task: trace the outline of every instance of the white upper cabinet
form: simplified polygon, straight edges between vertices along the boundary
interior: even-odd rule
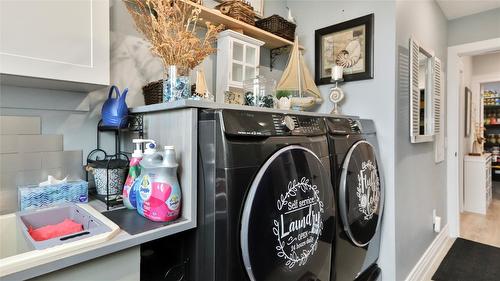
[[[109,0],[73,0],[69,1],[53,0],[25,0],[21,1],[3,0],[0,3],[0,24],[1,28],[0,47],[0,72],[2,76],[2,83],[34,87],[56,88],[72,90],[94,89],[109,84],[110,77],[109,70],[110,53],[109,40]]]
[[[243,90],[243,81],[255,78],[258,74],[258,67],[260,63],[260,46],[264,45],[264,42],[231,30],[227,30],[220,33],[217,42],[217,74],[216,97],[216,101],[223,101],[224,92],[228,90]]]

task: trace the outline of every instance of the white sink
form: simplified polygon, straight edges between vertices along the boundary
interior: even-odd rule
[[[0,239],[0,261],[6,258],[17,255],[25,253],[34,250],[29,245],[25,239],[15,213],[0,216],[0,228],[1,232]]]
[[[52,261],[56,260],[61,257],[66,256],[77,250],[101,243],[107,241],[115,236],[119,231],[119,227],[114,223],[90,206],[86,204],[77,204],[80,207],[109,227],[110,231],[79,240],[56,246],[40,250],[36,250],[33,246],[28,243],[23,234],[20,221],[15,213],[0,216],[0,278],[7,275]]]

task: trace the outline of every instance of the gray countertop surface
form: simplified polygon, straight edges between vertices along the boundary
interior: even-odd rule
[[[335,115],[325,113],[311,112],[307,111],[287,110],[282,110],[269,108],[248,106],[241,105],[227,104],[207,101],[197,100],[179,100],[173,102],[148,105],[131,108],[130,111],[132,113],[149,113],[169,110],[173,110],[187,108],[214,109],[227,109],[262,112],[279,113],[297,115],[301,115],[321,117],[332,117],[336,116],[349,117],[355,117],[357,116]]]

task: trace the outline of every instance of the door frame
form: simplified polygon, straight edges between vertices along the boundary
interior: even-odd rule
[[[459,177],[464,176],[459,173],[460,160],[464,157],[457,154],[463,149],[460,146],[460,138],[464,137],[459,134],[461,121],[460,116],[460,87],[460,73],[461,57],[477,55],[500,50],[500,37],[487,40],[448,47],[447,62],[447,99],[446,108],[447,106],[446,121],[447,126],[446,133],[447,153],[446,157],[447,161],[447,215],[450,233],[451,238],[460,236],[460,217],[459,190],[461,187]]]

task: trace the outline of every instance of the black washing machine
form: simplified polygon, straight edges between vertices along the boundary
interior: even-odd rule
[[[324,119],[314,117],[261,112],[228,110],[198,110],[198,123],[198,207],[196,228],[142,246],[141,280],[193,281],[234,281],[238,280],[279,281],[331,281],[336,221],[336,203],[330,177],[330,161]]]
[[[328,140],[330,151],[332,182],[337,200],[337,212],[339,219],[337,220],[336,245],[335,257],[332,263],[334,267],[334,280],[345,281],[377,280],[381,276],[381,271],[377,264],[379,255],[381,234],[381,224],[384,195],[383,181],[378,156],[375,128],[371,120],[365,120],[332,117],[325,119],[328,132]]]
[[[199,110],[199,164],[200,180],[198,194],[198,222],[193,241],[195,252],[192,257],[192,280],[215,281],[252,280],[305,280],[330,280],[335,234],[335,201],[330,179],[328,146],[326,139],[326,128],[322,119],[313,117],[274,113],[228,110]]]

